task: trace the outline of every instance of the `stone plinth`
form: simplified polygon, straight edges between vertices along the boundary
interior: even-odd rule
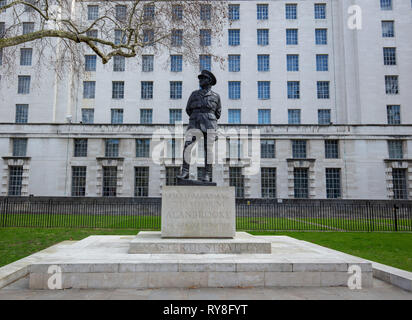
[[[161,234],[162,238],[233,238],[236,232],[235,227],[235,187],[197,186],[164,186],[162,190]]]
[[[257,253],[271,253],[271,243],[264,239],[253,236],[245,232],[237,232],[234,239],[177,239],[161,238],[160,232],[139,232],[136,238],[130,242],[129,253],[138,254],[169,254],[173,253],[186,254],[234,254]]]

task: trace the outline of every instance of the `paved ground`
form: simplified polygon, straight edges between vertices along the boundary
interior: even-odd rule
[[[122,289],[101,290],[91,289],[41,290],[32,290],[28,289],[28,276],[0,290],[0,300],[63,300],[67,299],[94,300],[122,299],[143,300],[250,300],[258,299],[259,300],[319,300],[323,299],[334,300],[412,300],[412,293],[403,290],[374,278],[374,287],[355,291],[344,287],[318,288],[224,288],[180,289],[148,289],[144,290]]]

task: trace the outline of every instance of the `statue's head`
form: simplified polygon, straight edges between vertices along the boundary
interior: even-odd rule
[[[200,75],[198,77],[200,86],[202,87],[205,86],[214,86],[216,83],[217,82],[215,76],[210,72],[206,70],[202,70]]]

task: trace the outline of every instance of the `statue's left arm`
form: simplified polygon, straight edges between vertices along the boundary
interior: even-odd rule
[[[221,102],[220,97],[221,96],[217,95],[217,104],[215,113],[216,119],[219,119],[221,115]]]

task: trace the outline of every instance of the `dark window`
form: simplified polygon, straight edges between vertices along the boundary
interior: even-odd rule
[[[135,197],[147,197],[148,195],[149,179],[149,167],[135,167]]]
[[[72,196],[85,196],[86,186],[86,167],[72,167]]]
[[[276,198],[276,168],[261,168],[261,192],[262,198]]]
[[[107,139],[105,142],[105,157],[118,157],[119,155],[119,140],[117,139]]]
[[[21,194],[22,184],[23,170],[23,166],[9,166],[9,176],[8,195],[11,196],[20,196]]]
[[[261,140],[261,157],[262,159],[275,158],[275,140]]]
[[[332,199],[341,198],[341,169],[337,168],[326,168],[326,189],[327,197],[328,199]]]
[[[178,167],[166,167],[166,185],[168,186],[173,185],[177,185],[177,177],[176,177],[180,172],[180,168]]]
[[[242,168],[240,167],[230,167],[229,170],[229,185],[235,187],[235,192],[236,198],[244,198],[244,177],[242,173]]]
[[[83,138],[81,139],[74,139],[74,157],[87,157],[87,152],[88,140]]]
[[[397,169],[393,168],[392,171],[393,183],[393,187],[394,199],[400,199],[398,200],[404,199],[408,199],[407,177],[407,169]]]
[[[306,168],[294,168],[294,197],[297,198],[308,198],[309,194],[308,179],[308,169]]]
[[[16,157],[25,157],[27,152],[27,138],[14,138],[12,139],[13,143],[13,148],[12,155]]]
[[[339,157],[339,145],[338,140],[325,140],[325,158],[328,159],[338,159]]]
[[[305,140],[292,140],[292,154],[293,158],[300,159],[305,159],[307,156],[307,141]]]
[[[113,166],[109,166],[111,167],[103,167],[103,196],[116,196],[117,182],[117,167]]]
[[[136,157],[141,158],[148,158],[150,155],[150,139],[136,139]]]

